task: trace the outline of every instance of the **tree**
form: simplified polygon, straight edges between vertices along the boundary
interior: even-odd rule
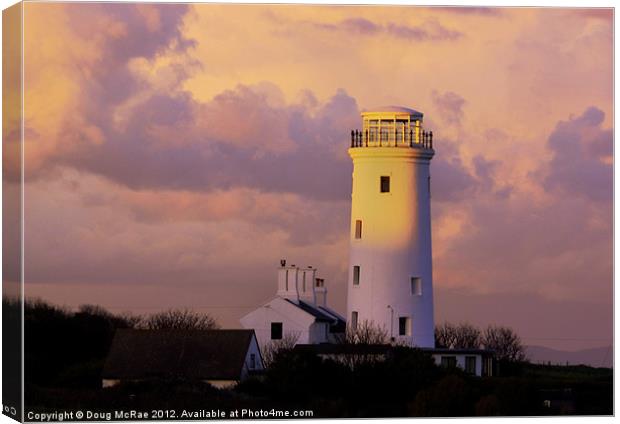
[[[445,321],[444,323],[435,327],[435,343],[438,348],[452,348],[455,343],[455,327],[451,324]]]
[[[456,327],[455,342],[455,348],[472,349],[476,349],[480,347],[480,342],[481,332],[479,329],[468,323],[461,323]]]
[[[481,332],[479,329],[468,323],[462,323],[455,325],[446,322],[435,328],[435,340],[437,347],[450,348],[476,349],[480,347],[481,341]]]
[[[496,359],[501,361],[518,362],[526,360],[525,349],[521,342],[520,338],[510,327],[496,326],[488,326],[482,337],[482,343],[485,348],[494,351]]]
[[[346,327],[346,332],[337,339],[337,343],[350,346],[344,348],[349,351],[337,360],[351,369],[355,369],[363,365],[372,364],[383,361],[385,359],[382,354],[378,354],[370,350],[369,346],[376,345],[385,345],[389,343],[388,333],[384,327],[380,327],[372,321],[365,320],[360,322],[354,327],[350,325]]]
[[[182,310],[178,309],[173,309],[163,312],[152,314],[139,323],[140,328],[155,330],[169,329],[180,330],[205,330],[218,329],[219,325],[215,319],[209,315],[197,313],[186,309]]]
[[[288,332],[280,340],[271,340],[263,345],[261,348],[262,357],[264,365],[267,367],[274,363],[278,356],[284,352],[292,350],[297,343],[300,336],[299,332]]]
[[[374,322],[365,320],[359,323],[356,327],[348,326],[343,336],[338,341],[342,344],[355,344],[366,345],[387,344],[389,341],[387,331],[382,327],[375,325]]]

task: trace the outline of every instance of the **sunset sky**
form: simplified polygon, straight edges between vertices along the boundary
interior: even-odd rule
[[[276,289],[276,269],[282,257],[300,266],[315,265],[329,288],[328,303],[343,313],[345,308],[352,162],[346,153],[350,130],[361,126],[359,111],[379,105],[403,105],[424,112],[426,128],[433,130],[436,155],[432,162],[432,219],[436,323],[466,321],[482,326],[492,323],[513,326],[527,343],[568,350],[609,345],[612,337],[613,18],[611,9],[540,9],[196,5],[68,4],[24,4],[25,208],[25,294],[72,307],[93,302],[118,312],[146,313],[171,307],[185,307],[214,314],[224,327],[239,327],[238,318],[273,297]],[[18,114],[7,112],[3,136],[10,143],[17,143]],[[6,190],[18,190],[19,172],[17,164],[5,164]]]

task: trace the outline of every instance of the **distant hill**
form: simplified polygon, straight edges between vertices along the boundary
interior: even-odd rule
[[[588,365],[594,367],[606,367],[611,368],[613,365],[613,350],[612,346],[574,351],[562,351],[540,346],[526,346],[526,353],[531,363],[545,363],[550,362],[555,365],[564,365],[568,362],[569,365]]]

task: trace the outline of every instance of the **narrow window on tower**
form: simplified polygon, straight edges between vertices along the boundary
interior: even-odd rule
[[[429,199],[431,196],[431,177],[429,176],[427,180],[428,191]]]
[[[410,317],[399,317],[399,335],[402,336],[407,336],[411,335],[411,321]]]
[[[422,295],[422,282],[420,277],[411,277],[410,283],[411,287],[411,294],[419,296]]]
[[[355,330],[357,329],[358,321],[358,312],[356,311],[352,311],[351,316],[351,325],[350,323],[351,329]]]
[[[360,266],[357,266],[357,265],[353,267],[353,285],[359,285],[360,279]]]
[[[380,192],[383,193],[389,193],[390,191],[390,177],[388,176],[381,176],[380,179]]]
[[[283,326],[282,322],[272,322],[271,325],[271,339],[274,340],[280,340],[282,339],[283,331]]]
[[[355,229],[355,238],[357,239],[361,239],[362,237],[362,221],[360,220],[356,220]]]

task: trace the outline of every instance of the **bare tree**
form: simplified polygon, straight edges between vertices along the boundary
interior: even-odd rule
[[[218,329],[219,325],[214,318],[206,314],[197,313],[186,309],[182,310],[178,309],[172,309],[163,312],[152,314],[141,321],[138,326],[141,328],[155,330],[169,329],[182,330],[203,330]]]
[[[345,346],[345,350],[341,355],[333,357],[332,359],[342,363],[352,369],[354,369],[364,364],[371,364],[385,360],[385,354],[371,350],[373,346],[389,344],[389,337],[386,329],[377,325],[372,321],[365,321],[360,322],[354,327],[349,325],[343,335],[338,339],[338,343]]]
[[[444,323],[435,327],[435,343],[437,347],[442,348],[453,348],[455,344],[456,340],[456,334],[455,327],[451,324],[445,321]]]
[[[480,340],[481,336],[481,332],[479,329],[468,323],[461,323],[455,327],[455,348],[472,349],[479,349],[481,342]]]
[[[495,355],[498,360],[505,360],[513,362],[522,361],[526,360],[525,349],[521,342],[520,337],[510,327],[496,326],[488,326],[482,337],[482,343],[485,348],[494,351]]]
[[[387,331],[384,327],[380,327],[374,324],[374,322],[368,321],[365,320],[357,324],[355,328],[348,326],[344,334],[340,337],[339,342],[342,344],[355,344],[366,345],[387,344],[389,340]]]
[[[481,341],[481,332],[479,329],[468,323],[462,323],[455,325],[445,322],[435,328],[435,340],[437,347],[449,348],[456,349],[460,348],[467,349],[476,349],[480,347]]]
[[[278,355],[285,351],[289,351],[293,349],[300,337],[300,332],[289,332],[283,335],[282,339],[276,340],[271,340],[263,345],[261,348],[262,357],[265,367],[269,367],[274,362]]]

